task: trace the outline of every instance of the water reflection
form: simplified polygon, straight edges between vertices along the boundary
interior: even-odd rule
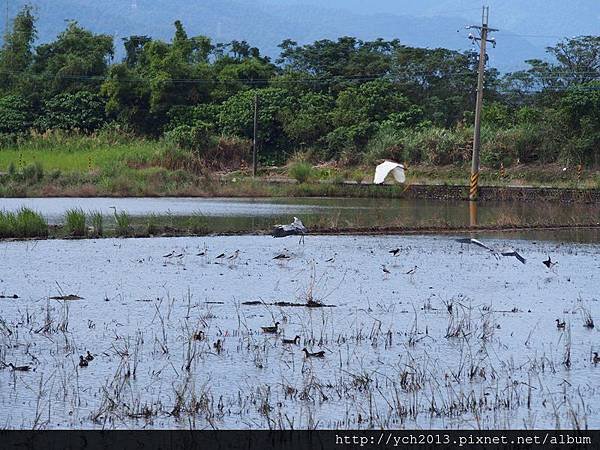
[[[210,229],[217,231],[260,230],[269,229],[274,223],[289,223],[293,216],[299,217],[306,225],[317,224],[322,227],[364,227],[387,226],[409,227],[420,226],[469,226],[475,220],[479,226],[494,225],[596,223],[600,217],[600,204],[563,204],[539,202],[480,202],[472,206],[466,201],[444,200],[348,198],[128,198],[12,198],[0,200],[0,209],[15,210],[24,205],[40,212],[53,224],[62,223],[65,210],[78,207],[86,211],[101,211],[110,222],[113,216],[111,206],[137,217],[153,214],[160,215],[185,216],[200,214],[204,216]],[[560,230],[562,231],[536,232],[538,237],[543,235],[550,239],[598,242],[598,230]]]

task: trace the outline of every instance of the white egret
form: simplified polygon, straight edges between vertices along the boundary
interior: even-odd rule
[[[404,183],[406,179],[405,174],[405,169],[404,165],[391,161],[387,160],[377,166],[375,170],[374,184],[382,184],[385,180],[389,173],[391,172],[397,182]]]

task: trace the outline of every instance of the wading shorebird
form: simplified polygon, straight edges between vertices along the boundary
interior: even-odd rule
[[[83,367],[87,367],[89,364],[87,360],[81,355],[80,356],[79,366],[83,368]]]
[[[274,326],[269,326],[261,327],[262,331],[266,333],[277,333],[278,331],[278,325],[281,323],[276,321]]]
[[[88,350],[87,353],[85,357],[85,360],[89,362],[89,361],[93,361],[94,359],[94,357]]]
[[[323,351],[313,352],[315,353],[310,352],[305,348],[302,349],[302,350],[305,354],[306,358],[312,358],[310,357],[320,358],[324,358],[325,356],[325,352]]]
[[[14,371],[30,371],[31,369],[32,368],[28,365],[20,366],[14,366],[13,363],[9,363],[8,366]]]
[[[291,339],[290,339],[283,338],[282,341],[284,344],[292,344],[296,345],[299,344],[301,337],[298,335],[296,335],[295,338]]]
[[[548,255],[548,259],[541,262],[549,269],[550,269],[555,266],[555,265],[559,263],[557,261],[555,262],[551,261],[551,257],[549,256]]]

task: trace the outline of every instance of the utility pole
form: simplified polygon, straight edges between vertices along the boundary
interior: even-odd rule
[[[469,195],[469,200],[476,201],[478,194],[478,185],[480,162],[481,126],[481,113],[482,111],[485,67],[486,57],[486,43],[490,42],[495,48],[496,42],[494,38],[488,39],[488,33],[499,30],[488,27],[489,7],[484,6],[482,13],[482,26],[468,26],[467,29],[476,29],[479,33],[479,37],[469,33],[469,37],[473,42],[480,41],[480,50],[478,66],[477,96],[476,101],[473,148]]]
[[[255,93],[254,102],[254,110],[253,133],[253,168],[252,172],[254,177],[256,177],[257,171],[257,143],[258,111],[258,95],[259,94]]]

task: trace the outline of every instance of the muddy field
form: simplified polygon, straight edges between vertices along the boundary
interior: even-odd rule
[[[593,351],[600,351],[599,330],[585,325],[598,317],[599,246],[595,244],[565,244],[494,237],[482,240],[495,247],[511,246],[527,259],[526,265],[511,257],[497,257],[481,248],[456,242],[452,237],[307,236],[305,246],[293,238],[277,239],[261,236],[18,242],[0,242],[0,362],[0,428],[381,428],[509,428],[600,427],[600,364],[594,364]],[[94,357],[85,368],[78,364],[88,350]],[[324,351],[324,358],[304,356],[304,346],[311,352]],[[260,330],[279,321],[278,334]],[[549,269],[541,262],[549,257],[558,264]],[[13,370],[8,364],[31,367],[29,371]],[[298,344],[282,343],[299,335]],[[558,329],[555,319],[566,324]]]

